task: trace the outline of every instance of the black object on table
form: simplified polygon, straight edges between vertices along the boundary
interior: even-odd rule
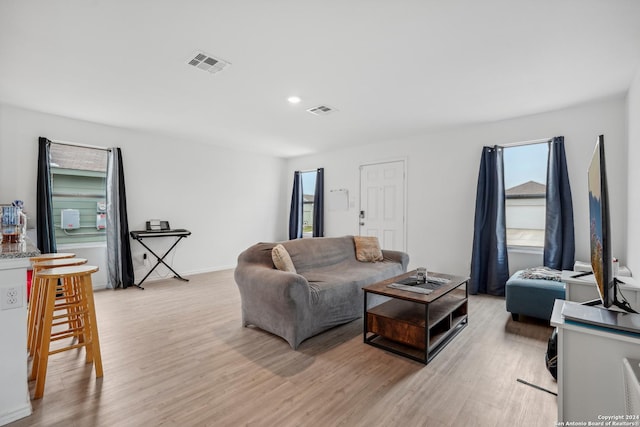
[[[154,256],[156,257],[157,261],[153,267],[138,284],[133,285],[139,288],[144,289],[141,285],[148,277],[160,264],[164,264],[168,269],[172,271],[177,279],[184,281],[188,281],[188,280],[179,275],[175,270],[164,261],[164,258],[173,250],[180,240],[190,235],[192,233],[185,229],[174,229],[172,230],[155,230],[151,231],[147,230],[134,231],[130,231],[131,237],[136,240]],[[158,237],[178,237],[171,247],[161,256],[158,255],[142,241],[146,238],[156,238]]]

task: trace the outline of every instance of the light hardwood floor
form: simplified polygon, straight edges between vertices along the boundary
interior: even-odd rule
[[[12,423],[10,427],[37,426],[428,426],[554,426],[557,412],[556,396],[516,382],[517,377],[557,392],[557,385],[544,366],[544,355],[551,328],[538,322],[512,322],[502,297],[472,296],[469,305],[469,326],[426,366],[362,343],[362,319],[339,327],[303,342],[298,351],[293,351],[284,340],[255,328],[241,326],[239,294],[231,270],[192,276],[187,284],[173,279],[148,283],[144,291],[136,289],[99,291],[95,294],[105,376],[97,381],[90,365],[85,365],[83,351],[62,353],[51,357],[44,398],[33,402],[34,415]]]

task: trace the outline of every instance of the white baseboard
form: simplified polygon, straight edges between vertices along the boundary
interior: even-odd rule
[[[188,271],[190,272],[180,273],[182,275],[193,275],[207,273],[211,272],[227,270],[231,269],[235,269],[236,265],[227,265],[225,266],[220,266]]]
[[[28,403],[15,410],[6,413],[0,414],[0,427],[31,415],[32,413],[32,408],[30,403]]]
[[[187,276],[226,270],[233,269],[237,266],[235,265],[229,265],[210,267],[183,272],[179,272],[181,276]],[[160,277],[152,273],[145,281],[145,283],[149,282],[153,282],[173,278],[173,274],[170,274],[165,277]],[[94,290],[101,289],[106,289],[106,283],[95,283],[94,281],[93,286]],[[146,275],[147,271],[145,270],[139,272],[135,272],[136,279],[139,280]]]

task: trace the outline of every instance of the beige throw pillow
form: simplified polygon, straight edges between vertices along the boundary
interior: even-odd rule
[[[374,236],[354,236],[354,240],[356,252],[356,257],[358,261],[364,262],[368,262],[383,261],[383,257],[381,249],[379,243],[378,238]]]
[[[282,271],[297,273],[295,267],[288,252],[284,246],[278,243],[272,250],[272,259],[274,264],[276,268]]]

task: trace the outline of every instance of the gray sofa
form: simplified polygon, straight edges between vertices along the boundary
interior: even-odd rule
[[[290,255],[297,273],[276,270],[270,252],[277,243],[259,243],[250,247],[239,255],[236,269],[234,274],[241,296],[243,326],[253,325],[284,338],[294,350],[304,340],[328,329],[361,317],[363,312],[363,294],[362,287],[406,272],[409,260],[408,253],[383,250],[384,261],[378,262],[359,262],[356,258],[353,237],[308,238],[281,242]]]

